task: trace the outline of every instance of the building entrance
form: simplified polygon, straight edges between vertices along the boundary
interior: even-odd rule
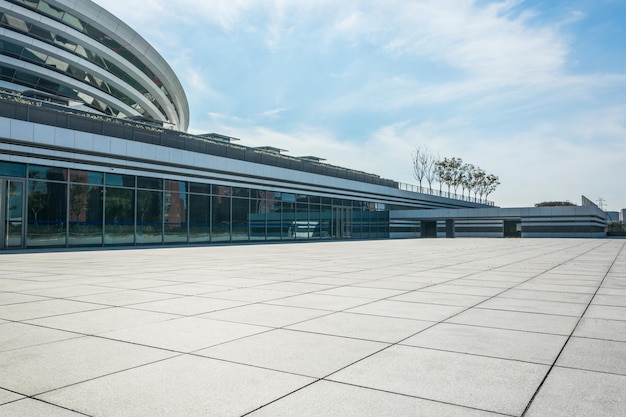
[[[335,239],[347,239],[351,238],[352,232],[352,212],[351,208],[341,207],[334,207],[333,224],[333,231]]]
[[[25,181],[21,180],[16,180],[0,177],[0,237],[2,237],[0,244],[0,249],[24,248],[24,221],[26,217],[24,212],[25,206]]]

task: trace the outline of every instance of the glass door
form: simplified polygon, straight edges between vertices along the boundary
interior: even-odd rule
[[[352,237],[352,209],[344,207],[334,207],[333,214],[333,231],[335,239],[348,239]]]
[[[25,185],[24,181],[0,178],[0,235],[2,239],[0,243],[0,249],[24,248],[24,207]]]

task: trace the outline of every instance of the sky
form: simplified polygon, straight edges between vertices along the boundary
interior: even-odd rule
[[[440,158],[457,157],[499,177],[501,184],[488,198],[503,207],[531,206],[542,201],[569,201],[580,205],[582,194],[611,211],[626,207],[626,0],[292,0],[142,0],[140,6],[126,0],[94,0],[139,32],[169,63],[185,88],[191,111],[190,133],[215,132],[242,139],[237,143],[247,146],[274,146],[288,150],[287,155],[323,157],[329,163],[376,174],[400,182],[414,184],[411,153],[416,147],[425,147]]]

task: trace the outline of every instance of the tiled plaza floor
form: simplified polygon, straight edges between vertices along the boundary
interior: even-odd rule
[[[460,417],[531,416],[626,416],[626,240],[596,239],[426,239],[410,240],[137,249],[126,250],[0,254],[0,417],[145,416],[357,417],[406,416]]]

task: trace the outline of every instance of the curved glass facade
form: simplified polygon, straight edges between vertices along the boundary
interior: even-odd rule
[[[2,80],[11,84],[10,88],[19,90],[16,85],[81,102],[100,113],[117,117],[137,118],[182,131],[187,129],[189,121],[188,103],[181,85],[168,64],[139,35],[101,7],[87,0],[81,6],[82,14],[75,9],[75,3],[67,1],[19,0],[3,0],[0,4],[0,54],[4,59],[0,69]],[[133,43],[124,43],[129,33]],[[25,67],[22,62],[32,64]],[[117,35],[121,30],[125,35]]]
[[[57,167],[0,162],[0,178],[10,182],[15,187],[23,187],[22,213],[11,212],[15,219],[20,218],[20,224],[26,248],[131,245],[198,244],[275,240],[368,239],[389,237],[389,215],[385,206],[371,202],[283,192],[213,183],[190,182],[171,179],[106,173]],[[13,227],[12,236],[19,235]]]

